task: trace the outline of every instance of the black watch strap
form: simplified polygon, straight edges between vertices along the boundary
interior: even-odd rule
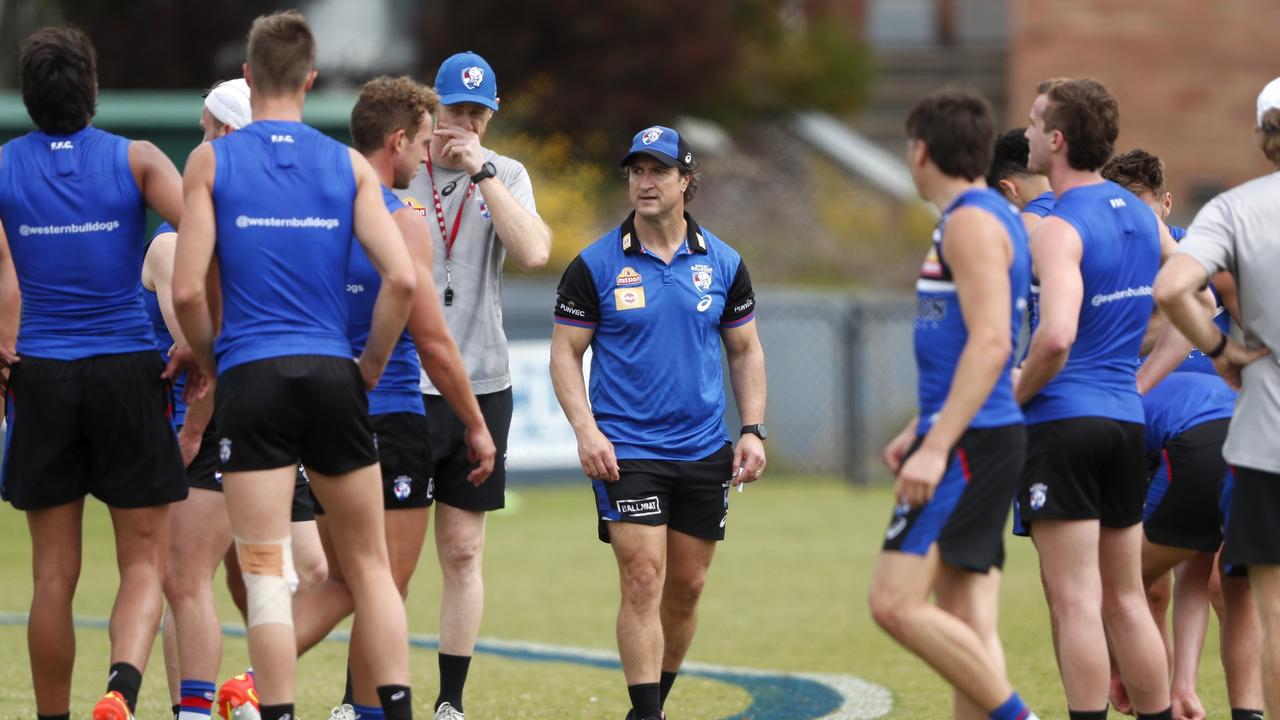
[[[479,172],[474,175],[472,175],[470,179],[473,184],[477,184],[483,180],[497,176],[496,167],[492,161],[486,161],[482,166]]]
[[[1228,342],[1228,335],[1222,332],[1220,340],[1213,349],[1204,353],[1208,358],[1215,359],[1223,354]]]
[[[764,424],[753,424],[749,425],[744,425],[740,431],[740,436],[750,433],[755,435],[762,440],[767,439],[768,434]]]

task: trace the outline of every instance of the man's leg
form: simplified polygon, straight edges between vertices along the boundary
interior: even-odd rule
[[[295,638],[299,657],[325,638],[337,624],[353,612],[355,605],[332,539],[332,520],[326,515],[318,515],[316,523],[318,540],[327,559],[327,574],[323,582],[293,596],[293,605]]]
[[[1226,677],[1228,698],[1232,709],[1258,709],[1264,706],[1262,673],[1260,663],[1262,652],[1262,630],[1256,605],[1250,591],[1250,580],[1246,577],[1221,576],[1220,584],[1223,602],[1223,614],[1221,624],[1220,655]]]
[[[83,499],[65,504],[26,513],[32,541],[34,588],[27,629],[28,645],[37,712],[44,715],[58,715],[69,712],[72,672],[76,651],[75,637],[72,618],[72,603],[80,571],[81,555]]]
[[[180,689],[181,675],[178,660],[177,634],[171,606],[166,605],[165,611],[162,619],[162,650],[166,675],[166,682],[171,704],[175,709],[173,714],[177,715],[177,708],[180,702]]]
[[[391,573],[385,536],[381,473],[378,463],[338,476],[332,476],[310,471],[312,487],[327,513],[328,529],[341,573],[349,589],[362,630],[355,646],[368,661],[370,676],[377,688],[384,710],[388,704],[383,691],[392,688],[397,702],[408,699],[409,671],[407,628],[404,606]]]
[[[1280,565],[1251,565],[1248,570],[1250,583],[1262,630],[1261,639],[1261,667],[1266,710],[1272,717],[1280,717]]]
[[[240,567],[247,591],[247,637],[256,690],[260,703],[265,706],[287,705],[294,703],[294,675],[297,655],[294,636],[291,605],[287,586],[292,559],[287,546],[290,541],[289,515],[294,483],[294,465],[266,470],[224,473],[224,494]]]
[[[1167,658],[1147,602],[1142,580],[1141,563],[1142,528],[1139,523],[1125,528],[1101,528],[1095,556],[1101,579],[1103,620],[1134,709],[1139,715],[1160,713],[1168,709],[1170,696]]]
[[[440,657],[441,687],[434,708],[447,701],[460,711],[467,670],[478,635],[484,608],[484,591],[482,564],[485,542],[486,513],[458,508],[437,500],[436,510],[435,538],[442,579],[440,622]]]
[[[1099,531],[1098,521],[1036,520],[1031,526],[1031,535],[1038,551],[1046,599],[1056,628],[1058,662],[1069,709],[1076,712],[1106,711],[1107,703],[1108,677],[1107,642],[1102,620],[1102,589],[1098,563]]]
[[[1196,552],[1176,568],[1173,602],[1173,644],[1168,663],[1172,667],[1171,700],[1175,717],[1204,718],[1203,705],[1196,692],[1199,664],[1208,625],[1209,607],[1208,579],[1213,572],[1213,554]]]
[[[327,558],[320,540],[316,519],[292,521],[290,527],[294,563],[299,583],[298,592],[301,593],[319,585],[328,577],[329,568]]]
[[[943,564],[941,578],[935,589],[935,595],[938,607],[954,616],[973,629],[982,642],[997,673],[1002,677],[1007,677],[1005,659],[998,631],[999,590],[1002,577],[1002,571],[994,567],[984,574],[960,571]],[[957,689],[953,698],[955,720],[985,720],[989,717],[988,713],[976,705]],[[953,574],[970,577],[949,578]]]
[[[660,607],[660,617],[664,643],[661,670],[662,699],[664,703],[672,683],[681,666],[693,639],[697,624],[697,605],[704,588],[708,569],[714,554],[716,542],[695,537],[682,532],[668,529],[666,537],[666,571]]]
[[[666,568],[668,529],[664,526],[649,526],[636,523],[612,522],[607,525],[610,540],[619,568],[621,598],[616,630],[619,652],[636,720],[646,720],[659,716],[661,705],[659,685],[664,653],[664,642],[661,609]]]
[[[110,508],[116,544],[117,563],[120,574],[120,583],[109,625],[111,644],[111,670],[107,691],[119,690],[132,710],[136,703],[137,691],[151,651],[163,612],[163,581],[166,555],[169,545],[170,505],[131,509]]]

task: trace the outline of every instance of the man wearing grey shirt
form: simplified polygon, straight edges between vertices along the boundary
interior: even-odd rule
[[[1178,250],[1159,273],[1154,289],[1156,300],[1177,328],[1213,361],[1218,372],[1240,393],[1222,454],[1234,469],[1235,485],[1227,521],[1223,559],[1227,564],[1246,567],[1263,628],[1262,672],[1267,710],[1273,717],[1280,714],[1280,444],[1275,441],[1280,422],[1280,364],[1267,348],[1280,348],[1280,286],[1273,279],[1280,262],[1280,171],[1250,181],[1218,196],[1199,212]],[[1229,271],[1237,283],[1244,344],[1221,333],[1195,297],[1215,272]],[[1280,81],[1280,77],[1265,86],[1257,101],[1257,138],[1266,158],[1280,170]]]
[[[433,270],[447,325],[461,352],[474,391],[500,456],[505,459],[512,408],[507,342],[502,323],[501,297],[503,261],[509,256],[515,265],[528,271],[546,265],[550,250],[550,230],[537,214],[528,173],[518,161],[497,154],[481,146],[489,121],[499,106],[495,75],[487,62],[474,52],[451,55],[440,67],[434,86],[441,100],[428,153],[407,191],[395,191],[406,203],[424,215],[436,248]],[[486,512],[504,507],[505,462],[497,463],[487,481],[474,486],[467,479],[474,460],[465,442],[466,429],[424,374],[421,381],[434,456],[435,538],[443,577],[440,628],[440,693],[433,705],[436,720],[462,719],[462,694],[483,611],[482,561]]]

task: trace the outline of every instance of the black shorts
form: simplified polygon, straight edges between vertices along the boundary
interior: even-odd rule
[[[217,434],[212,420],[202,436],[201,446],[196,456],[187,468],[188,487],[217,492],[223,492],[222,473],[217,468]],[[294,493],[291,510],[291,522],[314,521],[316,514],[314,502],[305,473],[299,465],[296,476]]]
[[[505,504],[506,462],[507,445],[513,407],[512,389],[508,388],[501,391],[476,396],[484,418],[497,450],[497,457],[492,474],[478,487],[472,485],[466,478],[475,465],[469,460],[465,437],[466,428],[442,397],[434,395],[424,395],[430,442],[434,455],[434,499],[452,507],[473,511],[490,511],[503,508]]]
[[[1223,561],[1233,567],[1253,565],[1280,565],[1280,474],[1236,466],[1233,470],[1235,478],[1226,525]]]
[[[1143,425],[1099,417],[1078,417],[1039,423],[1027,426],[1027,456],[1017,497],[1018,524],[1026,531],[1035,520],[1099,520],[1103,528],[1126,528],[1141,522],[1147,473]]]
[[[165,365],[158,351],[94,356],[72,362],[26,357],[13,366],[7,402],[8,435],[2,484],[3,497],[20,510],[44,509],[76,501],[90,493],[111,507],[132,508],[156,506],[181,500],[188,495],[181,454],[171,422],[173,397],[167,382],[159,378]]]
[[[433,503],[432,454],[426,419],[423,415],[409,412],[397,412],[375,415],[371,418],[383,481],[384,509],[391,510],[429,507]],[[316,515],[325,515],[324,507],[312,496]]]
[[[946,469],[932,499],[923,506],[914,509],[898,504],[886,532],[882,550],[925,555],[936,542],[942,561],[955,568],[983,573],[1002,566],[1004,558],[1003,532],[1022,469],[1027,441],[1024,426],[1018,424],[991,428],[968,429],[950,454]],[[916,439],[907,455],[915,452],[923,440],[923,436]]]
[[[1221,454],[1230,419],[1219,419],[1196,425],[1166,443],[1155,460],[1156,469],[1151,476],[1143,516],[1144,531],[1148,540],[1155,544],[1212,553],[1217,551],[1222,541],[1222,516],[1219,508],[1223,490],[1226,463]]]
[[[618,462],[620,479],[613,482],[592,480],[598,515],[598,533],[600,541],[609,542],[609,522],[628,522],[654,526],[664,526],[700,539],[719,541],[724,539],[728,513],[733,456],[732,444],[726,443],[723,447],[703,459],[691,461],[647,460],[622,460]]]
[[[219,376],[216,397],[216,413],[219,419],[218,438],[219,470],[224,473],[271,469],[294,465],[300,461],[307,467],[327,475],[342,475],[377,462],[365,389],[356,363],[349,359],[314,355],[298,355],[264,359],[235,366]]]

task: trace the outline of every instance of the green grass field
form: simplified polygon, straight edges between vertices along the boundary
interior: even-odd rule
[[[700,627],[688,660],[739,667],[852,675],[889,687],[895,699],[891,718],[929,719],[950,717],[950,690],[932,671],[895,644],[870,621],[864,597],[892,501],[888,488],[858,490],[836,481],[772,477],[733,496],[728,539],[719,549],[701,607]],[[515,510],[490,517],[486,570],[487,606],[482,636],[613,651],[617,601],[616,570],[610,550],[596,540],[592,497],[586,484],[519,490]],[[629,706],[620,672],[563,663],[535,663],[481,655],[473,662],[466,701],[467,717],[477,720],[622,718]],[[1002,599],[1002,632],[1014,684],[1044,720],[1067,716],[1050,644],[1048,618],[1030,542],[1012,538]],[[89,503],[84,568],[75,610],[78,617],[107,617],[117,581],[108,517],[100,504]],[[327,718],[330,707],[341,697],[346,646],[328,641],[302,659],[298,675],[298,711],[307,720]],[[26,612],[31,592],[29,542],[23,517],[6,505],[0,511],[0,612]],[[673,720],[708,720],[738,715],[750,702],[743,688],[709,679],[681,677],[666,708]],[[0,627],[0,717],[34,717],[23,626]],[[104,630],[79,630],[73,717],[84,717],[105,685],[108,645]],[[408,601],[409,626],[413,633],[433,634],[437,628],[439,575],[429,541]],[[1199,690],[1211,718],[1227,716],[1222,670],[1216,660],[1216,624],[1212,623]],[[138,713],[141,720],[163,719],[170,712],[158,643],[146,674]],[[417,717],[427,717],[436,689],[435,653],[416,649],[411,654]],[[248,660],[243,639],[226,639],[222,677],[242,670]],[[220,593],[225,622],[236,617],[224,591]]]

